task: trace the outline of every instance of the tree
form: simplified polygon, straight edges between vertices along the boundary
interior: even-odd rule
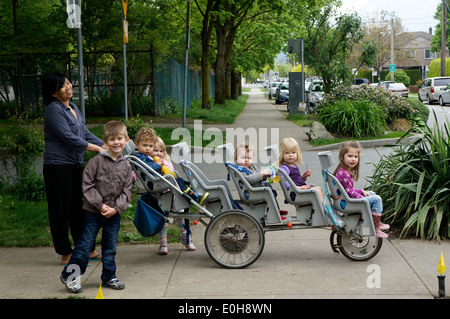
[[[273,10],[270,8],[264,12],[254,5],[248,15],[248,18],[243,22],[236,35],[230,58],[231,72],[230,81],[225,85],[230,87],[231,95],[231,99],[236,99],[240,93],[240,75],[252,71],[263,73],[266,66],[270,66],[269,69],[273,68],[274,58],[281,50],[286,43],[288,37],[289,31],[284,22],[284,14],[285,10]],[[254,78],[259,78],[259,73]],[[236,79],[232,82],[231,79]]]
[[[360,52],[364,52],[364,45],[368,42],[373,43],[377,49],[375,55],[374,60],[372,65],[365,65],[369,67],[372,66],[377,70],[381,72],[382,66],[391,61],[391,37],[393,32],[394,42],[395,65],[409,65],[414,59],[411,53],[412,48],[408,48],[408,43],[413,40],[412,34],[405,31],[400,18],[396,16],[394,12],[388,12],[383,10],[374,12],[363,24],[364,36],[362,45],[355,45],[353,52],[353,58],[349,61],[352,66],[359,65],[357,58],[360,54]]]
[[[202,108],[206,109],[210,109],[210,89],[209,85],[210,57],[211,40],[212,36],[213,26],[212,14],[217,11],[220,4],[220,0],[207,0],[203,7],[203,4],[198,0],[194,0],[199,13],[201,14],[202,19],[201,25],[202,25],[200,34],[202,51],[201,52],[201,59],[202,97]]]
[[[362,39],[364,34],[361,28],[361,19],[356,13],[350,14],[337,14],[335,4],[330,2],[323,7],[309,6],[303,21],[306,32],[305,43],[305,63],[311,67],[316,73],[316,75],[321,76],[323,80],[325,92],[330,92],[332,86],[340,80],[350,78],[351,74],[349,66],[345,63],[352,51],[353,45]]]
[[[442,29],[441,25],[442,15],[442,2],[437,5],[435,16],[434,14],[434,19],[438,21],[437,25],[436,25],[434,34],[432,38],[431,47],[432,52],[440,52],[441,50],[441,35]],[[450,47],[450,28],[447,24],[446,33],[446,48]],[[450,14],[447,9],[447,16],[446,18],[447,22],[450,21]]]
[[[215,74],[215,104],[225,104],[226,93],[225,70],[231,68],[230,58],[235,40],[239,29],[242,25],[248,19],[252,20],[257,16],[281,7],[281,0],[221,0],[219,11],[214,12],[213,19],[217,45],[216,52],[216,58],[214,66]]]

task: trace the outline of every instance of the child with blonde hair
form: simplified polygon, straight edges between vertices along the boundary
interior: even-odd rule
[[[279,148],[280,157],[279,158],[278,165],[292,180],[295,184],[299,190],[308,189],[316,189],[319,193],[322,203],[323,201],[323,190],[319,187],[308,185],[305,180],[311,175],[311,170],[307,169],[302,175],[299,168],[302,162],[302,156],[300,148],[296,140],[292,138],[284,138],[281,142]]]
[[[150,153],[150,155],[153,159],[156,155],[162,160],[162,164],[168,167],[172,171],[174,171],[174,167],[171,161],[170,157],[167,153],[166,145],[162,139],[157,135],[153,150]],[[181,241],[188,251],[195,251],[196,249],[192,241],[191,232],[188,225],[189,221],[188,219],[183,220],[183,218],[175,218],[175,222],[179,228],[181,233]],[[163,255],[167,255],[168,251],[167,238],[167,232],[168,224],[166,220],[165,225],[158,235],[160,244],[159,250],[158,254]]]
[[[372,192],[354,188],[354,181],[357,181],[359,176],[359,168],[360,160],[359,162],[361,148],[360,143],[356,141],[349,141],[342,144],[339,154],[339,163],[334,173],[337,178],[345,189],[348,194],[351,198],[364,198],[369,202],[372,212],[372,216],[376,232],[376,236],[380,238],[386,238],[389,236],[381,230],[390,229],[390,226],[381,222],[381,216],[383,209],[381,197]]]

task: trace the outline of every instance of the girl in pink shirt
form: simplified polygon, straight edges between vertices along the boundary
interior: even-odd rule
[[[354,181],[358,181],[359,169],[359,160],[361,147],[358,141],[349,141],[342,144],[339,154],[339,164],[334,174],[348,193],[349,197],[354,198],[363,198],[370,202],[369,203],[371,208],[377,237],[384,238],[389,236],[382,231],[390,228],[390,226],[381,222],[381,216],[383,209],[381,197],[372,192],[354,188]]]

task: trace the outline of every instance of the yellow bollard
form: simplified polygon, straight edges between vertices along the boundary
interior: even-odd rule
[[[96,299],[104,299],[102,291],[101,284],[98,291],[98,292],[96,296]]]
[[[438,298],[445,298],[445,275],[443,275],[446,269],[442,251],[441,250],[441,254],[438,266],[438,270],[439,274],[437,277],[438,277]]]

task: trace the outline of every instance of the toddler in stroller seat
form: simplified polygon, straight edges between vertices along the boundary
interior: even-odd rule
[[[173,172],[173,166],[168,155],[167,154],[165,145],[161,138],[158,137],[153,129],[149,128],[141,128],[136,136],[136,145],[137,151],[135,155],[146,164],[159,173],[164,174],[163,170],[164,166],[168,168],[170,172]],[[176,218],[175,222],[179,228],[181,233],[181,242],[189,251],[193,251],[197,248],[193,245],[187,218],[183,224],[183,218]],[[190,187],[189,184],[180,177],[173,173],[179,187],[185,193],[192,199],[201,205],[204,203],[209,194],[207,193],[200,195],[193,192]],[[159,251],[159,255],[165,255],[168,253],[167,238],[167,224],[166,222],[163,228],[158,235],[160,244]],[[145,194],[151,196],[143,196],[142,199],[146,201],[151,206],[159,209],[156,198],[152,198],[152,194]],[[198,208],[191,205],[191,210],[195,210]],[[156,159],[156,162],[152,159]]]

